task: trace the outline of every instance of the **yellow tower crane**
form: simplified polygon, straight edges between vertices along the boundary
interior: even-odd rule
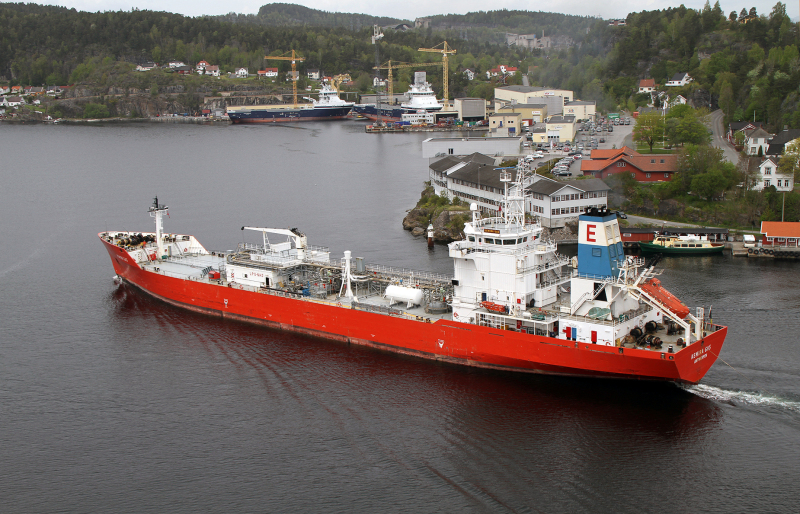
[[[449,82],[448,77],[449,73],[448,60],[448,54],[456,54],[456,50],[448,47],[447,40],[433,48],[419,48],[418,51],[427,52],[442,53],[443,77],[443,102],[446,108],[449,106]],[[442,46],[442,49],[437,47]]]
[[[393,76],[392,69],[410,68],[428,66],[442,66],[443,62],[433,63],[400,63],[392,64],[391,59],[385,65],[373,67],[373,69],[388,69],[388,96],[392,102],[393,100]]]
[[[297,81],[299,77],[296,70],[296,60],[301,62],[305,60],[304,58],[296,56],[295,52],[293,49],[290,56],[265,56],[265,60],[290,60],[292,67],[293,100],[293,104],[294,108],[298,108],[297,97]]]

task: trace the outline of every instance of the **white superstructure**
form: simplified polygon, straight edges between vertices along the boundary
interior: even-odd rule
[[[454,288],[452,306],[454,320],[492,326],[501,329],[515,329],[566,340],[613,346],[636,340],[638,344],[658,327],[669,326],[668,334],[680,333],[685,339],[669,339],[679,345],[701,338],[700,323],[681,302],[661,288],[652,265],[645,268],[644,259],[624,256],[616,214],[604,209],[591,209],[579,217],[579,255],[571,259],[557,253],[556,242],[542,238],[542,225],[524,218],[525,187],[531,179],[528,163],[522,160],[516,170],[516,180],[512,182],[510,170],[501,169],[501,181],[505,183],[505,197],[500,216],[481,219],[476,204],[471,205],[472,221],[464,226],[465,239],[449,244],[449,254],[454,260]],[[660,347],[664,333],[653,344]]]
[[[340,107],[353,106],[355,102],[348,102],[342,99],[338,96],[338,92],[327,83],[322,85],[321,89],[318,91],[319,95],[319,100],[306,97],[305,99],[310,100],[315,107]]]
[[[441,110],[443,106],[436,98],[435,93],[431,87],[431,84],[426,81],[426,71],[415,72],[415,82],[410,85],[409,91],[405,94],[408,100],[400,105],[402,108],[427,111],[428,112]]]

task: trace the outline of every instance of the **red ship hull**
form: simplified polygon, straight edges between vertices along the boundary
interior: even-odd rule
[[[271,328],[380,349],[397,353],[469,366],[534,373],[697,383],[716,360],[727,334],[727,327],[721,327],[701,340],[674,354],[638,349],[612,347],[503,330],[448,320],[431,322],[395,317],[310,301],[288,294],[284,297],[203,282],[170,277],[144,270],[133,261],[125,250],[109,243],[100,237],[110,256],[117,275],[130,284],[167,303],[199,313],[264,325]]]

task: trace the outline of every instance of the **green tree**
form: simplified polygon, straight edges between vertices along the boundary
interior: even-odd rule
[[[638,115],[636,125],[633,131],[633,137],[634,141],[644,143],[648,145],[651,153],[654,145],[657,140],[663,137],[664,133],[664,119],[658,112],[651,112]]]
[[[102,104],[92,103],[87,103],[84,108],[84,118],[93,119],[103,118],[107,118],[110,116],[109,112],[108,107]]]
[[[711,200],[720,195],[726,188],[728,183],[723,173],[717,170],[698,175],[693,178],[691,182],[691,190],[700,197],[707,200]]]

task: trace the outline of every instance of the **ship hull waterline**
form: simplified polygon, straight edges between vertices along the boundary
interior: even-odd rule
[[[266,108],[260,109],[256,107],[241,111],[233,110],[228,110],[228,116],[233,124],[266,123],[288,123],[312,121],[325,121],[342,120],[346,119],[351,110],[350,106],[345,107],[325,108]]]
[[[124,282],[163,302],[198,313],[260,325],[273,329],[373,348],[385,351],[460,365],[507,371],[571,376],[644,380],[694,384],[701,379],[716,360],[727,334],[727,327],[722,327],[683,350],[673,354],[650,350],[599,346],[588,343],[502,330],[448,320],[429,322],[397,318],[337,305],[304,300],[292,294],[279,296],[205,282],[167,276],[140,268],[123,249],[109,243],[102,239],[117,274]]]

